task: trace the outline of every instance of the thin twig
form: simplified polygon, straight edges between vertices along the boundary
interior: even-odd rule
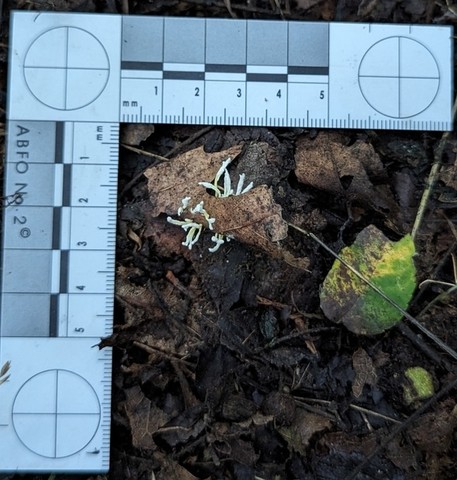
[[[311,238],[338,260],[367,285],[377,293],[392,306],[402,313],[403,316],[411,323],[415,326],[431,340],[437,344],[441,349],[450,355],[453,359],[457,360],[457,353],[434,334],[421,324],[411,315],[375,285],[367,279],[357,270],[323,242],[315,235],[289,222],[288,225],[303,234]]]
[[[411,235],[414,240],[421,225],[429,202],[430,197],[433,191],[441,169],[443,153],[445,147],[449,139],[453,132],[451,130],[443,133],[442,137],[440,140],[434,156],[434,161],[429,174],[426,187],[424,191],[419,205],[414,224],[412,228]],[[457,109],[457,98],[456,96],[452,111],[452,120],[455,120]]]
[[[457,283],[456,285],[452,285],[448,290],[442,292],[438,295],[432,300],[419,312],[418,317],[422,316],[434,306],[438,303],[443,301],[447,301],[456,291],[457,293]],[[434,282],[437,283],[443,283],[441,282]]]
[[[357,411],[363,412],[369,415],[394,423],[401,424],[402,422],[394,418],[377,412],[357,405],[352,403],[348,406]],[[329,406],[331,406],[333,402],[328,400],[310,398],[308,397],[302,397],[300,399],[308,402],[312,402]]]
[[[349,407],[355,410],[374,417],[380,418],[387,421],[398,424],[401,424],[402,422],[398,420],[380,413],[376,412],[360,406],[354,404],[350,404]]]
[[[121,144],[122,147],[135,153],[146,156],[152,158],[161,162],[168,162],[169,159],[152,153],[126,144]],[[145,169],[131,179],[124,187],[120,193],[121,198],[143,177]]]
[[[401,322],[395,327],[400,330],[401,334],[409,340],[417,349],[422,351],[426,355],[428,356],[430,360],[440,367],[445,369],[449,372],[453,371],[454,367],[450,361],[448,361],[447,357],[438,354],[431,344],[428,344],[422,340],[421,335],[412,330],[405,322]]]
[[[231,5],[231,0],[224,0],[224,5],[226,6],[227,10],[232,18],[236,19],[237,18],[238,18],[236,14],[234,12]]]
[[[121,143],[120,146],[135,153],[149,157],[162,162],[169,162],[169,158],[164,157],[142,149],[126,144]]]
[[[335,415],[332,413],[325,412],[320,409],[307,404],[307,403],[300,400],[298,396],[293,396],[294,399],[296,404],[297,405],[305,410],[328,419],[332,421],[335,421]]]
[[[447,263],[449,258],[453,252],[453,251],[457,249],[457,242],[452,243],[439,261],[434,268],[429,277],[433,280],[439,277],[440,272],[441,272]],[[418,288],[420,289],[415,296],[411,303],[411,307],[417,305],[424,295],[427,290]],[[422,313],[416,314],[416,318],[420,318],[421,314]]]
[[[435,274],[429,279],[425,279],[419,286],[420,290],[422,286],[430,284],[436,284],[451,287],[445,291],[436,296],[431,302],[429,302],[417,316],[418,319],[433,306],[440,301],[449,298],[457,289],[457,261],[454,252],[457,245],[457,230],[451,221],[445,216],[453,235],[456,240],[449,248],[445,255],[439,264],[440,270],[450,255],[451,258],[454,278],[454,283],[440,281],[435,279],[437,275]],[[424,292],[423,288],[419,293]],[[438,269],[434,270],[438,272]]]
[[[207,133],[214,128],[213,126],[210,126],[203,128],[192,135],[175,147],[166,153],[165,156],[166,158],[170,158],[183,148],[183,147],[188,145],[192,143],[199,138]]]
[[[175,362],[180,362],[191,368],[195,368],[195,365],[191,362],[185,360],[185,359],[181,358],[179,353],[173,352],[167,352],[155,346],[149,345],[139,341],[133,341],[133,345],[151,355],[157,355],[161,356],[166,359]]]
[[[456,4],[455,4],[449,0],[446,0],[446,5],[449,11],[455,15],[457,15],[457,8]]]

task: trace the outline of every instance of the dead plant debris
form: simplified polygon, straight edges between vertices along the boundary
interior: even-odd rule
[[[444,150],[439,176],[424,205],[424,216],[415,238],[418,282],[430,279],[455,284],[452,260],[455,251],[457,215],[456,137],[452,132],[441,142],[439,133],[403,131],[323,131],[312,129],[171,125],[137,126],[123,126],[120,165],[120,192],[118,223],[115,334],[99,344],[114,348],[111,459],[110,473],[102,475],[80,474],[78,480],[259,480],[424,479],[455,480],[457,461],[455,386],[455,362],[431,343],[423,350],[424,338],[414,329],[414,344],[395,328],[375,337],[360,337],[326,319],[319,306],[319,290],[334,260],[327,250],[287,226],[287,221],[312,232],[334,251],[342,251],[370,223],[390,238],[399,238],[411,231],[436,151]],[[453,1],[405,0],[301,0],[193,2],[184,1],[12,0],[3,3],[0,32],[4,48],[7,44],[10,9],[46,10],[245,19],[368,22],[395,22],[403,24],[457,24]],[[452,348],[457,350],[457,317],[454,297],[445,297],[442,283],[429,283],[412,300],[409,311],[425,325]],[[191,251],[182,246],[186,233],[166,221],[167,216],[175,217],[184,197],[191,196],[193,206],[202,200],[219,233],[235,237],[214,254],[209,253],[211,233],[207,228]],[[411,365],[419,365],[431,372],[438,393],[419,407],[404,405],[401,373]],[[244,195],[216,198],[198,182],[212,182],[221,164],[229,155],[234,159],[228,169],[234,186],[242,172],[255,187]],[[0,52],[1,90],[6,92],[7,49]],[[17,366],[4,365],[0,374],[0,394]],[[0,95],[0,123],[5,124],[6,95]],[[21,480],[23,475],[10,473],[7,480]],[[69,476],[58,473],[51,478],[65,480]],[[38,480],[48,480],[49,474],[33,476]],[[4,152],[4,136],[0,135],[0,150]]]

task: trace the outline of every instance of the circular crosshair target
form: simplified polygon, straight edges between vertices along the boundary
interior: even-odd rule
[[[425,46],[419,42],[410,38],[398,36],[384,39],[377,42],[366,51],[359,66],[358,79],[360,90],[367,103],[376,111],[388,117],[395,118],[408,118],[420,114],[432,104],[438,92],[440,83],[440,75],[437,63],[431,51]]]
[[[18,437],[25,447],[39,456],[50,458],[60,458],[72,455],[83,449],[93,438],[99,427],[101,416],[101,408],[97,394],[91,385],[80,375],[71,371],[59,369],[41,371],[26,381],[18,391],[13,404],[12,416],[14,428]]]
[[[26,83],[33,96],[40,102],[48,107],[58,110],[76,110],[87,106],[97,99],[106,87],[109,78],[110,68],[109,60],[106,50],[97,38],[85,30],[75,27],[58,27],[46,31],[36,38],[26,53],[23,70]]]

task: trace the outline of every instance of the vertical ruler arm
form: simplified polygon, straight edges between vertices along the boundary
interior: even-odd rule
[[[96,348],[101,338],[112,333],[117,177],[118,161],[121,36],[120,17],[16,12],[11,17],[12,44],[10,50],[7,157],[5,175],[5,193],[15,200],[4,212],[0,310],[0,362],[11,360],[13,374],[2,387],[2,410],[8,414],[0,419],[0,443],[2,447],[0,471],[73,472],[82,471],[107,472],[109,465],[111,370],[111,350]]]
[[[107,471],[109,463],[111,349],[98,350],[95,345],[112,331],[117,177],[119,126],[111,123],[18,121],[11,119],[8,123],[8,136],[5,192],[16,201],[4,211],[2,288],[0,318],[0,348],[1,361],[11,360],[15,373],[2,389],[2,405],[9,413],[0,423],[0,438],[7,451],[0,468],[7,471],[26,470],[29,461],[34,471],[77,471],[82,468],[94,471]],[[77,391],[77,401],[70,398]]]

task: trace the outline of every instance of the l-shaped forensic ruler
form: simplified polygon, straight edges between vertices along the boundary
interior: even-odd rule
[[[11,378],[0,386],[0,471],[70,471],[105,472],[109,468],[111,351],[97,348],[98,340],[112,332],[118,143],[119,122],[141,122],[339,128],[451,130],[452,60],[452,28],[443,26],[425,26],[171,18],[55,13],[17,12],[12,14],[10,38],[7,147],[3,241],[0,305],[0,365],[11,360]]]

